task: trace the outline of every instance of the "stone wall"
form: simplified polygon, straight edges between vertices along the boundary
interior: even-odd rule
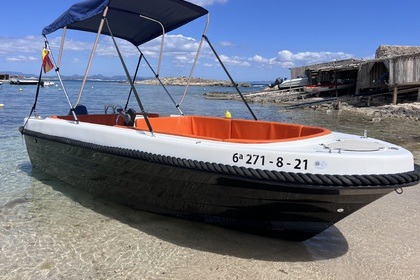
[[[376,51],[375,58],[384,58],[403,55],[409,55],[411,54],[420,53],[420,46],[398,46],[380,45]]]

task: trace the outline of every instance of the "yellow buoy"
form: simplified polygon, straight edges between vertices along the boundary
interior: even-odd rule
[[[231,119],[231,117],[232,117],[230,112],[227,110],[225,113],[225,118],[227,119]]]

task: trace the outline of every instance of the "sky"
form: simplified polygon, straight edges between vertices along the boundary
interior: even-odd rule
[[[234,80],[239,82],[252,81],[274,81],[277,77],[290,78],[290,68],[343,59],[373,59],[377,48],[382,45],[420,46],[420,0],[354,0],[350,1],[324,0],[319,1],[299,0],[189,0],[203,6],[209,11],[210,19],[207,35]],[[44,43],[41,31],[72,5],[82,0],[46,0],[40,1],[15,0],[2,2],[2,14],[0,18],[0,73],[17,72],[28,74],[38,74],[41,66],[41,53]],[[188,76],[207,19],[203,16],[186,26],[168,33],[165,38],[165,46],[160,77]],[[60,71],[62,75],[84,75],[95,34],[67,31],[64,53]],[[89,75],[101,74],[105,76],[124,75],[124,71],[118,60],[117,54],[109,37],[102,36]],[[195,77],[226,80],[228,79],[209,47],[205,44],[194,73]],[[141,49],[156,70],[161,39],[157,38],[143,45]],[[130,71],[134,72],[138,57],[138,52],[130,43],[118,41]],[[54,57],[58,57],[58,49],[62,32],[58,31],[47,36]],[[153,77],[152,73],[144,62],[139,71],[140,77]],[[48,75],[55,75],[52,70]]]

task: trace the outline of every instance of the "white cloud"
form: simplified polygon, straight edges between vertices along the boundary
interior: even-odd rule
[[[0,37],[0,54],[6,55],[10,54],[25,53],[31,53],[38,52],[41,57],[41,52],[43,45],[43,41],[41,37],[37,36],[27,36],[22,38],[16,38]]]
[[[315,52],[307,51],[294,53],[288,50],[281,50],[274,54],[256,54],[252,56],[235,56],[235,53],[239,53],[233,43],[227,41],[223,41],[219,43],[222,47],[226,47],[226,54],[219,53],[219,55],[225,65],[230,67],[229,71],[234,68],[247,68],[251,67],[258,69],[290,68],[299,66],[352,58],[352,55],[342,52]],[[38,62],[41,58],[41,50],[44,45],[42,36],[27,36],[20,38],[14,38],[0,37],[0,58],[7,63]],[[196,39],[179,34],[171,34],[165,36],[164,56],[163,61],[165,68],[178,67],[190,67],[194,60],[200,41]],[[68,36],[65,43],[64,54],[63,59],[75,65],[86,63],[89,57],[91,49],[93,44],[93,40],[85,41],[73,39]],[[146,57],[153,66],[157,65],[161,46],[161,36],[145,44],[140,48]],[[104,58],[113,58],[117,57],[114,45],[110,37],[103,36],[100,40],[97,50],[95,61]],[[218,67],[219,63],[207,44],[203,44],[203,48],[198,63],[203,67],[208,68]],[[139,55],[138,50],[130,43],[124,40],[117,39],[118,45],[124,57],[133,57],[137,58]],[[61,37],[49,38],[50,45],[53,51],[53,55],[57,58]],[[208,4],[216,2],[202,0]]]
[[[219,56],[223,63],[230,65],[236,66],[247,67],[251,66],[249,62],[248,62],[246,58],[238,57],[237,56],[229,57],[225,55],[219,55]]]
[[[254,55],[251,59],[250,57],[250,61],[256,62],[259,63],[268,63],[269,61],[270,60],[262,57],[263,56],[258,55]]]
[[[71,63],[76,64],[81,64],[82,63],[80,59],[78,58],[73,58],[71,61]]]
[[[283,50],[278,52],[278,58],[276,58],[280,61],[291,61],[293,56],[293,53],[287,50]]]
[[[185,57],[194,57],[198,48],[199,42],[193,38],[180,35],[166,35],[164,43],[164,55],[171,55]],[[141,46],[140,49],[147,58],[155,58],[159,57],[161,46],[161,37],[158,37]],[[113,43],[110,37],[105,37],[99,42],[96,52],[98,56],[104,56],[115,57],[117,54]],[[118,46],[123,56],[127,57],[140,55],[137,49],[130,43],[124,40],[117,39]],[[76,51],[83,49],[81,42],[73,42],[71,50]],[[86,47],[85,50],[89,50],[93,46]],[[80,48],[76,47],[80,46]]]
[[[315,64],[319,63],[352,58],[353,56],[349,54],[342,52],[300,52],[295,54],[288,50],[280,50],[276,58],[274,58],[274,62],[279,64],[285,67],[294,67],[298,66]]]
[[[165,52],[170,52],[174,53],[179,52],[196,52],[198,48],[199,42],[195,39],[191,37],[187,37],[182,35],[167,35],[165,38]],[[160,45],[160,37],[158,41]],[[145,47],[147,47],[146,44]]]
[[[7,57],[5,60],[9,62],[21,62],[36,61],[41,59],[33,56],[29,56],[20,55],[12,57]]]
[[[223,41],[219,43],[222,47],[234,47],[235,45],[228,41]]]

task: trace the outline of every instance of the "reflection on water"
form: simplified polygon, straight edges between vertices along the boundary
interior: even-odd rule
[[[242,233],[204,224],[181,220],[130,209],[95,197],[75,189],[47,175],[32,170],[23,142],[17,130],[28,110],[33,97],[24,92],[19,95],[11,91],[2,92],[6,107],[0,111],[0,152],[0,272],[5,279],[233,279],[415,279],[420,269],[420,242],[418,235],[420,228],[420,187],[407,188],[402,195],[392,193],[351,215],[319,235],[302,243],[291,242]],[[384,119],[380,122],[374,122],[368,117],[347,112],[304,110],[281,110],[279,106],[251,104],[259,119],[269,119],[327,127],[334,130],[362,135],[366,128],[370,137],[380,138],[403,146],[414,152],[416,163],[420,163],[420,135],[417,122]],[[200,92],[187,98],[183,111],[189,114],[201,113],[204,109],[212,115],[222,115],[228,108],[234,117],[251,118],[240,102],[211,101],[205,100]],[[52,100],[41,105],[46,111],[59,109],[52,107],[58,97],[52,93],[44,91]],[[108,103],[106,88],[97,84],[90,89],[99,93],[105,92],[103,99]],[[91,111],[100,111],[104,107],[87,104]]]
[[[242,233],[201,223],[192,222],[131,209],[90,195],[52,178],[42,173],[36,172],[32,176],[41,182],[45,183],[61,194],[85,207],[99,214],[123,223],[142,232],[177,245],[203,251],[249,259],[256,259],[276,261],[310,261],[314,258],[303,243],[286,241]],[[319,254],[324,259],[337,257],[345,253],[347,249],[347,245],[343,235],[333,226],[324,236],[317,239],[317,246],[323,248]],[[242,241],[239,247],[237,243],[238,238]]]
[[[2,216],[2,227],[0,231],[2,238],[2,259],[0,269],[12,278],[23,275],[34,277],[56,277],[60,275],[74,275],[75,271],[91,277],[113,277],[116,269],[124,277],[131,275],[127,271],[141,277],[149,274],[144,272],[144,268],[153,269],[152,275],[161,270],[168,274],[173,267],[187,267],[189,262],[197,256],[219,256],[215,258],[277,263],[288,262],[307,262],[319,259],[333,259],[344,255],[348,248],[346,240],[338,229],[333,227],[312,241],[304,243],[286,241],[241,233],[209,225],[171,218],[131,209],[97,198],[73,188],[42,173],[34,172],[31,186],[24,198],[11,201],[4,206],[0,212]],[[227,269],[228,264],[219,261],[220,270]]]

